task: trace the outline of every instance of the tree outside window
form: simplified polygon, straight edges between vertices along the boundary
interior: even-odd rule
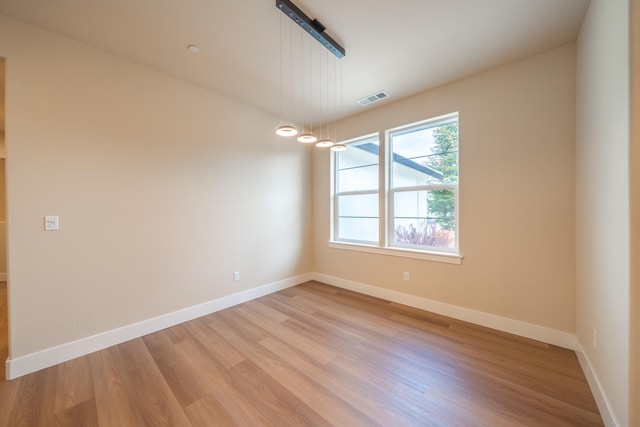
[[[392,169],[392,178],[391,187],[394,200],[391,219],[393,226],[392,245],[443,249],[447,250],[457,248],[456,233],[458,170],[458,125],[457,120],[444,123],[428,123],[390,133],[394,162],[408,160],[425,168],[421,176],[414,176],[414,180],[407,180],[402,174],[407,171],[394,165]]]
[[[448,252],[456,255],[458,248],[457,226],[458,222],[458,115],[455,113],[386,131],[384,141],[379,141],[378,133],[346,142],[349,150],[334,154],[333,170],[334,182],[333,194],[332,241],[342,242],[386,248],[399,248],[430,252]],[[383,169],[388,180],[385,187],[378,185],[387,179],[381,180]],[[388,230],[388,235],[382,235],[378,230]]]

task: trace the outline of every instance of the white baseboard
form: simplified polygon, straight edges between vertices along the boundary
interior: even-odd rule
[[[136,323],[30,354],[13,359],[8,359],[6,363],[6,379],[13,379],[102,349],[128,341],[211,313],[248,301],[312,280],[312,274],[308,273],[268,284],[180,310]]]
[[[621,425],[618,421],[608,399],[607,399],[597,375],[581,344],[578,341],[578,348],[576,352],[579,361],[598,407],[601,416],[606,427],[620,427]]]
[[[482,312],[398,292],[336,277],[317,273],[313,273],[313,279],[324,283],[428,311],[532,339],[555,345],[572,350],[576,353],[582,370],[586,378],[598,407],[601,416],[606,427],[621,427],[596,373],[576,335],[569,333],[488,313]]]
[[[576,351],[578,347],[577,339],[574,334],[500,316],[411,295],[366,284],[319,273],[313,273],[314,280],[357,292],[432,312],[468,322],[551,344]]]
[[[366,284],[319,273],[307,273],[297,276],[268,284],[133,324],[13,359],[8,359],[6,363],[6,379],[13,379],[115,345],[245,302],[312,280],[317,281],[372,296],[506,332],[555,345],[575,351],[595,399],[606,427],[620,427],[592,366],[581,345],[574,334],[508,318],[390,290]]]

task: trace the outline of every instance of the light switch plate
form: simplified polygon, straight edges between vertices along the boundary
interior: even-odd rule
[[[57,216],[45,216],[44,221],[44,227],[45,231],[55,231],[59,230],[59,217]]]

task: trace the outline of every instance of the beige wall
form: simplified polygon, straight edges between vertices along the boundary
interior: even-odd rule
[[[0,157],[0,270],[1,280],[6,280],[7,266],[7,231],[6,216],[6,195],[5,172],[5,159]]]
[[[91,48],[0,16],[0,54],[7,61],[7,117],[6,128],[9,238],[10,244],[10,352],[14,358],[241,291],[311,271],[310,244],[309,148],[275,137],[276,120],[254,109]],[[43,215],[60,215],[60,232],[43,232]],[[241,271],[241,282],[232,282],[232,271]]]
[[[621,426],[629,426],[629,324],[630,270],[629,233],[629,63],[628,0],[595,0],[591,3],[578,40],[576,172],[577,335],[601,385],[613,413]],[[592,332],[597,329],[597,350],[592,347]]]
[[[332,249],[326,243],[329,237],[329,152],[322,151],[310,158],[309,149],[273,136],[274,119],[249,107],[71,41],[0,16],[0,57],[7,57],[7,173],[10,232],[11,354],[14,358],[309,271],[317,272],[569,332],[576,332],[622,425],[629,425],[629,371],[639,373],[638,362],[628,363],[629,352],[640,352],[640,340],[629,346],[629,318],[639,310],[629,312],[629,233],[629,192],[637,188],[638,157],[631,158],[637,182],[629,186],[627,161],[629,117],[625,105],[625,29],[622,19],[626,0],[593,0],[578,46],[578,119],[575,123],[576,48],[571,44],[355,116],[344,123],[345,138],[353,137],[455,111],[460,111],[461,167],[461,266]],[[42,232],[43,215],[60,215],[61,231]],[[592,329],[598,329],[598,351],[590,349]],[[242,272],[241,282],[231,282],[233,270]],[[403,271],[411,272],[411,284],[401,281]],[[631,212],[637,217],[637,200]]]
[[[5,170],[5,159],[0,157],[0,222],[6,222],[6,199]]]
[[[4,58],[0,58],[0,274],[6,279],[7,266],[6,243],[7,243],[6,224],[6,196],[5,173],[5,160],[4,137],[4,110],[4,96],[5,66]]]
[[[631,296],[629,300],[631,336],[630,367],[630,376],[631,382],[629,402],[640,402],[640,304],[637,303],[640,299],[640,0],[631,0],[630,24],[631,58],[630,78],[631,90],[631,111],[630,165],[631,241]],[[640,425],[640,404],[630,404],[630,425]]]
[[[487,72],[355,116],[344,123],[345,138],[350,138],[456,111],[460,112],[460,246],[464,259],[461,266],[336,249],[327,247],[330,224],[329,152],[314,155],[314,254],[316,271],[346,279],[573,333],[575,327],[574,284],[574,171],[575,45],[567,45]],[[408,285],[401,279],[404,271],[411,272],[411,281]]]

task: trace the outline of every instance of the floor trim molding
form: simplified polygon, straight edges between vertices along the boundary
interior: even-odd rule
[[[610,403],[605,393],[589,359],[586,354],[582,346],[579,342],[576,352],[581,368],[584,373],[598,407],[601,416],[606,427],[620,427],[621,425],[618,421],[613,411]]]
[[[574,334],[521,321],[428,299],[411,295],[337,277],[319,273],[313,273],[313,279],[324,283],[402,304],[476,324],[551,344],[576,351],[578,347],[578,341]]]
[[[312,280],[312,274],[308,273],[274,282],[248,290],[230,295],[133,324],[91,336],[16,358],[7,360],[5,367],[7,380],[13,379],[112,346],[203,316],[245,302]]]
[[[619,423],[596,374],[583,348],[576,335],[569,333],[496,315],[410,295],[366,284],[319,273],[313,273],[313,280],[345,289],[380,298],[476,324],[566,348],[575,352],[588,383],[606,427],[621,427]]]
[[[592,366],[581,345],[574,334],[492,314],[424,298],[320,273],[307,273],[227,296],[119,328],[6,361],[6,378],[10,380],[115,345],[239,304],[309,281],[314,280],[345,289],[380,298],[506,332],[555,345],[575,351],[583,371],[586,377],[605,423],[606,427],[620,427]]]

